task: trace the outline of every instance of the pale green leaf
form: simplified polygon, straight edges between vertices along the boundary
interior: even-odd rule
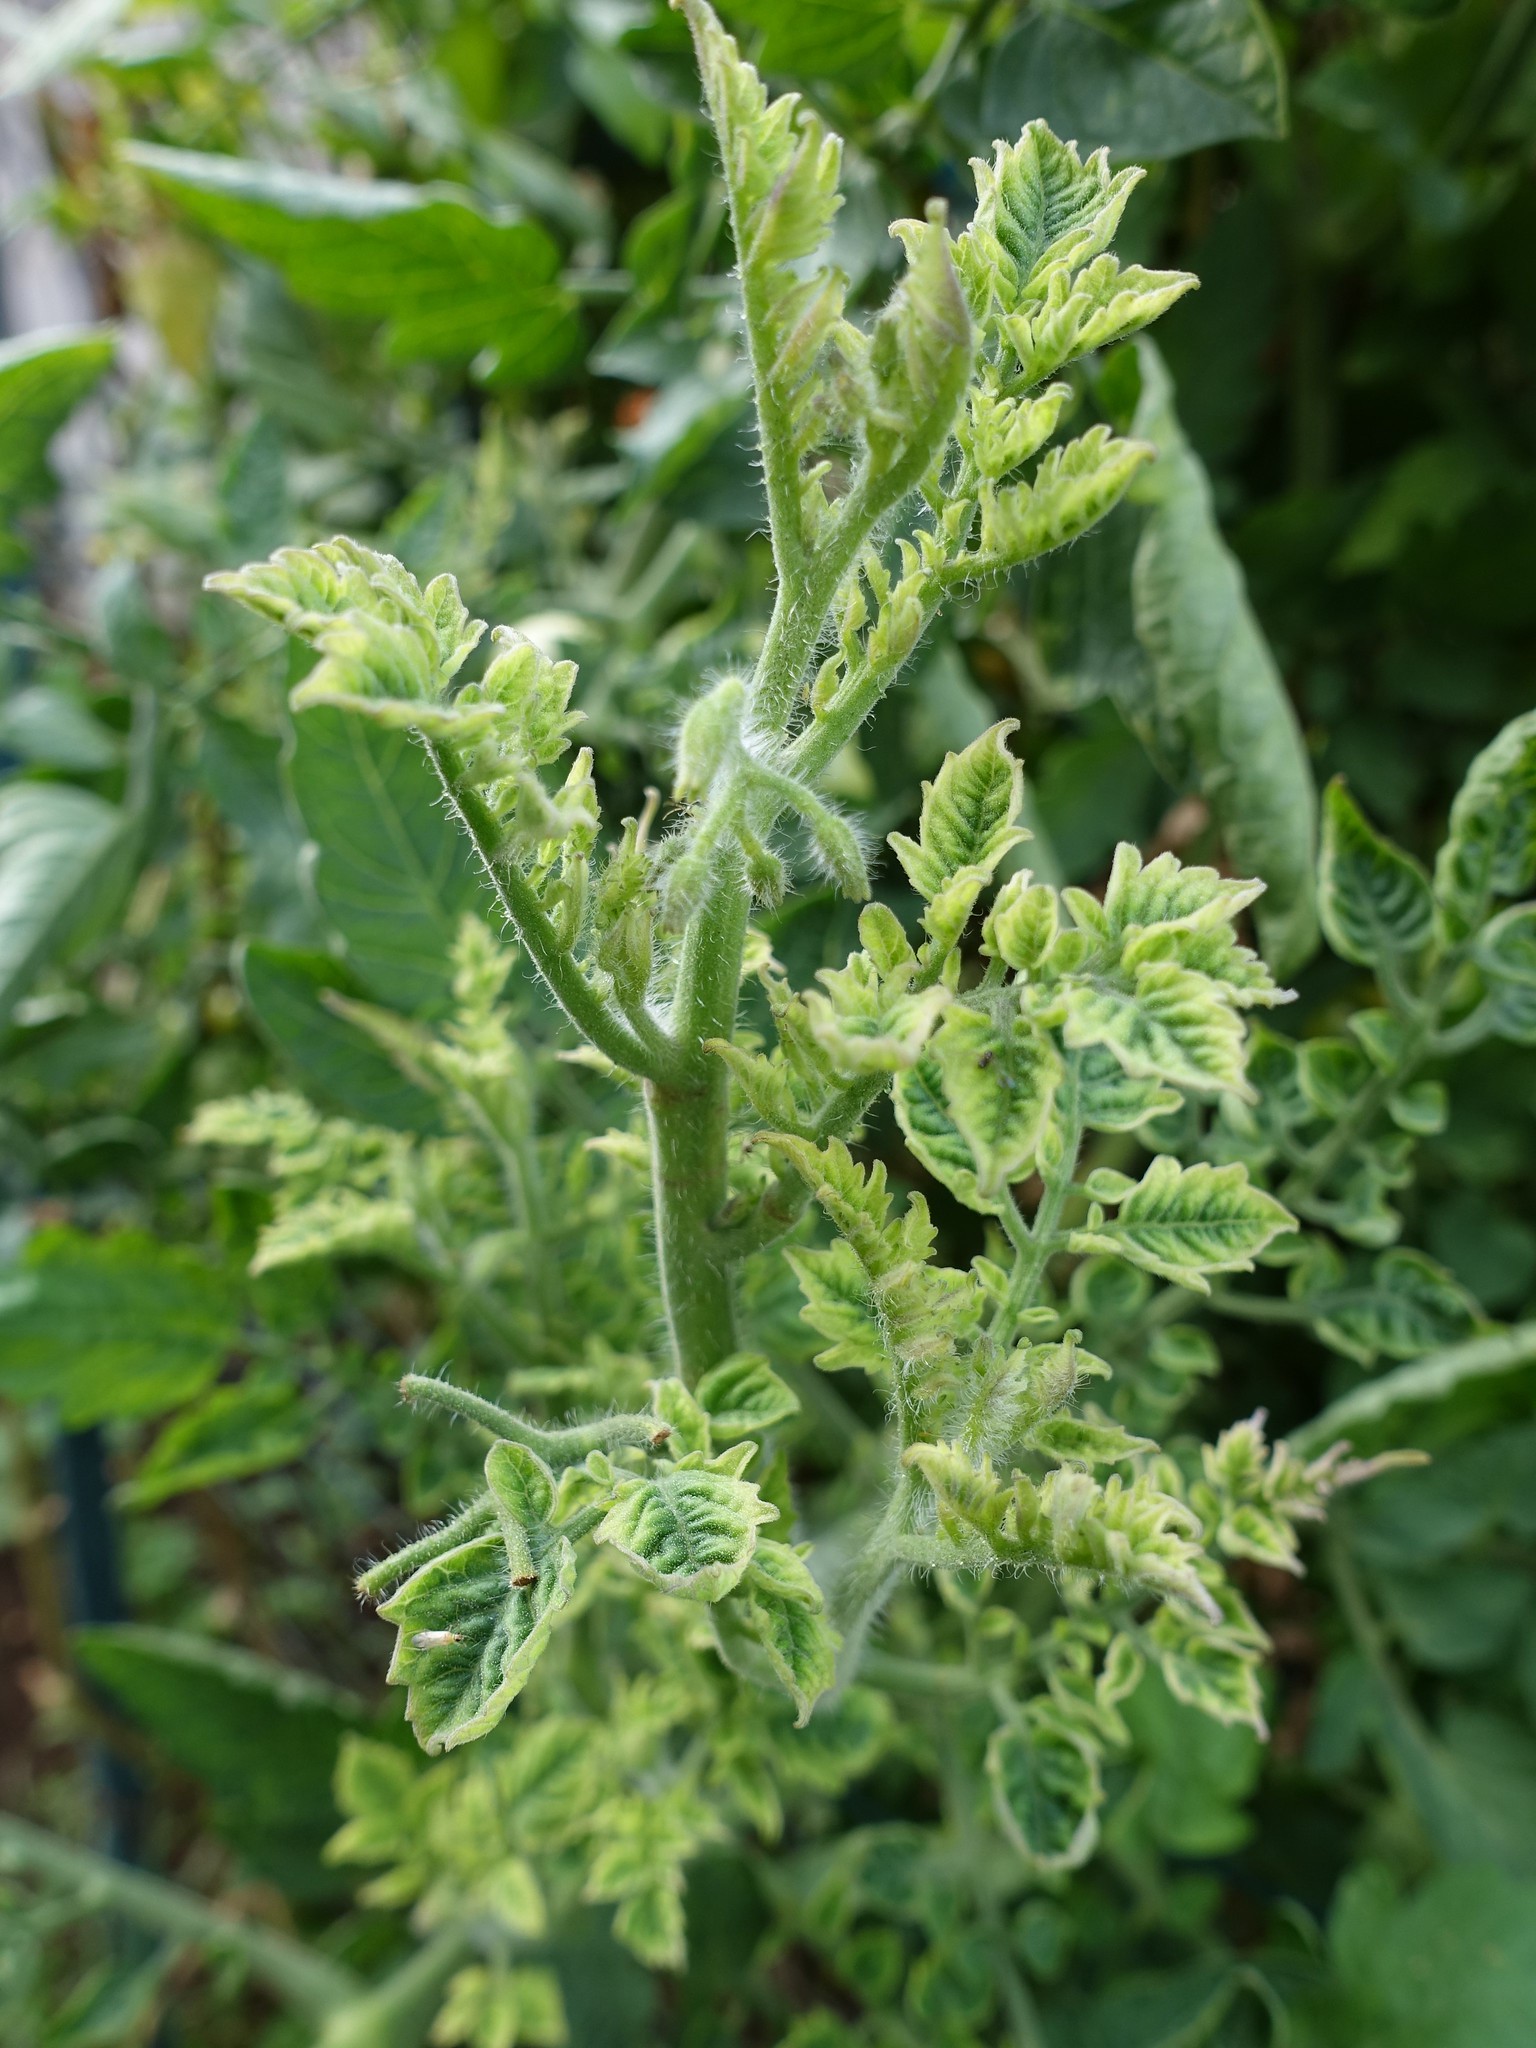
[[[753,1354],[738,1354],[725,1360],[705,1373],[697,1384],[697,1396],[717,1436],[727,1440],[761,1433],[799,1413],[799,1398],[772,1369],[766,1358]]]
[[[1104,1798],[1097,1760],[1090,1746],[1053,1727],[1009,1721],[996,1729],[987,1746],[986,1768],[999,1825],[1032,1870],[1055,1873],[1080,1868],[1092,1853],[1098,1834],[1098,1810]]]
[[[1251,1270],[1254,1258],[1281,1233],[1294,1227],[1294,1218],[1274,1197],[1251,1184],[1244,1165],[1216,1167],[1203,1162],[1183,1168],[1171,1155],[1159,1154],[1119,1205],[1114,1218],[1072,1233],[1071,1248],[1077,1252],[1113,1252],[1150,1271],[1200,1292],[1208,1291],[1205,1274]]]
[[[1340,779],[1336,778],[1325,792],[1318,883],[1318,912],[1326,935],[1335,952],[1354,963],[1369,966],[1420,951],[1433,936],[1434,908],[1428,876],[1416,861],[1371,828]]]
[[[620,1477],[612,1505],[594,1533],[596,1541],[608,1543],[625,1555],[645,1578],[668,1593],[705,1601],[719,1600],[739,1583],[753,1557],[760,1524],[777,1518],[778,1511],[763,1501],[755,1484],[716,1470],[682,1468],[645,1477]]]
[[[1434,891],[1452,938],[1463,937],[1486,917],[1492,898],[1523,896],[1536,880],[1536,710],[1513,719],[1474,760],[1451,807],[1448,835],[1436,860]]]
[[[22,781],[0,790],[0,1020],[6,1018],[41,966],[67,951],[90,916],[99,893],[113,890],[127,827],[124,813],[92,792],[63,783]]]
[[[948,754],[933,782],[924,782],[918,842],[896,833],[889,839],[915,889],[929,902],[959,870],[975,867],[990,875],[1007,852],[1029,836],[1014,823],[1022,801],[1022,766],[1008,753],[1005,742],[1019,721],[1001,720],[961,752]]]
[[[1229,1092],[1249,1100],[1252,1092],[1244,1078],[1242,1019],[1224,1002],[1220,987],[1202,975],[1172,963],[1154,962],[1139,969],[1132,992],[1105,980],[1066,986],[1060,996],[1065,1009],[1064,1037],[1068,1048],[1106,1047],[1131,1078],[1159,1081],[1202,1093]]]
[[[952,1005],[933,1040],[933,1060],[939,1072],[949,1116],[974,1161],[978,1190],[990,1203],[1000,1199],[1005,1189],[1027,1173],[1047,1122],[1063,1066],[1050,1038],[1016,1017],[1001,1026],[987,1013]]]
[[[1477,935],[1473,955],[1485,981],[1490,1009],[1490,1028],[1494,1034],[1519,1044],[1536,1044],[1536,906],[1520,903],[1496,915]]]

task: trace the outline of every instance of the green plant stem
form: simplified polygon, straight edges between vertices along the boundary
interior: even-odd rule
[[[0,1869],[34,1876],[64,1887],[84,1918],[99,1912],[115,1913],[149,1932],[238,1959],[286,2006],[316,2024],[329,2019],[362,1993],[361,1979],[278,1930],[234,1918],[191,1891],[146,1872],[133,1869],[18,1818],[0,1814]]]
[[[439,780],[448,809],[467,836],[501,910],[561,1009],[579,1032],[617,1066],[653,1079],[676,1070],[676,1050],[654,1024],[642,1031],[625,1020],[592,987],[576,960],[563,944],[525,877],[513,862],[499,860],[494,829],[481,801],[460,785],[462,778],[447,746],[424,737],[420,742]]]
[[[582,1461],[591,1451],[626,1446],[650,1447],[669,1433],[659,1417],[624,1413],[564,1427],[542,1428],[451,1382],[419,1374],[404,1374],[399,1386],[404,1400],[438,1406],[487,1430],[496,1437],[527,1446],[557,1470]]]
[[[689,1385],[736,1348],[735,1315],[728,1256],[713,1225],[729,1198],[729,1074],[723,1062],[705,1049],[705,1040],[733,1037],[749,903],[745,881],[738,867],[718,878],[712,895],[693,917],[684,936],[673,1013],[675,1034],[690,1064],[682,1083],[648,1082],[645,1095],[651,1143],[654,1215],[663,1300],[676,1370]]]
[[[876,1526],[861,1543],[857,1555],[834,1594],[831,1606],[834,1621],[844,1639],[841,1676],[845,1682],[858,1669],[869,1630],[904,1569],[895,1554],[902,1538],[911,1532],[921,1498],[929,1489],[911,1470],[902,1469]]]
[[[1029,1229],[1026,1246],[1017,1259],[1000,1316],[1001,1325],[1009,1336],[1014,1319],[1034,1302],[1052,1252],[1057,1248],[1055,1241],[1062,1211],[1073,1184],[1073,1177],[1083,1136],[1079,1067],[1076,1057],[1069,1054],[1055,1103],[1063,1151],[1055,1167],[1042,1173],[1043,1193]]]
[[[864,1652],[860,1665],[860,1679],[885,1691],[944,1699],[975,1699],[990,1697],[991,1683],[987,1678],[960,1665],[942,1665],[899,1656],[871,1648]]]
[[[354,1585],[360,1595],[374,1599],[396,1586],[421,1566],[485,1532],[495,1524],[495,1513],[486,1495],[467,1506],[437,1529],[407,1545],[355,1576]]]
[[[419,2048],[438,2010],[446,1982],[475,1950],[474,1926],[459,1923],[438,1930],[381,1983],[333,2013],[321,2033],[317,2048]]]

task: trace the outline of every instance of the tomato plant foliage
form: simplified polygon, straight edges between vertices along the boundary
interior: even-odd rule
[[[1520,541],[1530,524],[1532,305],[1519,265],[1536,75],[1530,8],[1468,0],[1444,9],[891,5],[117,8],[73,2],[17,30],[4,84],[35,147],[51,251],[116,317],[28,332],[0,347],[0,486],[10,523],[0,738],[0,1112],[5,1118],[0,1529],[17,1562],[16,1813],[1,1819],[7,2038],[42,2044],[197,2039],[346,2048],[728,2040],[786,2048],[1525,2039],[1536,1986],[1532,1434],[1536,744]]]

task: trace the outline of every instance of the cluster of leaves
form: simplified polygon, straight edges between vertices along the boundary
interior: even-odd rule
[[[3,1517],[30,1592],[22,1674],[41,1745],[23,1809],[80,1832],[87,1708],[51,1675],[72,1668],[207,1794],[157,1770],[146,1855],[190,1882],[160,1889],[9,1821],[4,2015],[17,2039],[262,2038],[253,1977],[289,2010],[277,2037],[496,2043],[711,2037],[846,2042],[1487,2040],[1530,2000],[1529,1325],[1519,1324],[1536,1258],[1522,1209],[1536,738],[1521,710],[1522,371],[1530,319],[1517,277],[1530,43],[1520,8],[1266,21],[1259,7],[727,6],[775,98],[706,9],[202,9],[185,21],[79,0],[19,43],[5,88],[90,94],[94,127],[49,116],[62,220],[129,311],[87,567],[58,527],[7,596],[0,808],[0,1095],[7,1129]],[[106,1425],[136,1624],[58,1634],[42,1456],[56,1434]],[[111,329],[12,343],[0,359],[0,481],[11,518],[48,492],[47,441],[114,361]],[[310,1943],[204,1912],[196,1894],[251,1873],[282,1886]],[[414,1754],[347,1574],[427,1521],[359,1581],[392,1627]],[[161,1938],[142,1958],[78,1923],[82,1885]],[[1345,1456],[1342,1439],[1436,1454],[1335,1506],[1390,1459]],[[1460,381],[1452,424],[1441,355],[1403,344],[1433,309]],[[1328,1574],[1299,1587],[1306,1529],[1329,1513]]]

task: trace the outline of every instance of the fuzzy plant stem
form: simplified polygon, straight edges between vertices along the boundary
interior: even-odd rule
[[[590,1422],[555,1428],[542,1428],[451,1382],[413,1373],[402,1376],[399,1392],[406,1401],[434,1405],[479,1426],[500,1439],[516,1442],[534,1451],[555,1470],[581,1462],[591,1451],[625,1446],[653,1446],[670,1432],[657,1416],[630,1414],[610,1415]]]
[[[1035,1215],[1018,1255],[1010,1280],[1002,1317],[1007,1325],[1034,1302],[1053,1249],[1062,1211],[1071,1189],[1083,1132],[1080,1093],[1080,1074],[1077,1056],[1068,1054],[1065,1074],[1055,1102],[1063,1151],[1054,1166],[1042,1172],[1044,1190]],[[1011,1326],[1003,1334],[1011,1337]]]
[[[674,1033],[691,1060],[686,1081],[679,1083],[647,1082],[646,1103],[651,1143],[655,1229],[664,1307],[676,1371],[689,1385],[736,1348],[736,1330],[729,1257],[713,1225],[728,1200],[729,1078],[724,1062],[705,1049],[705,1041],[733,1037],[749,904],[746,883],[737,867],[719,877],[711,895],[691,919],[683,940],[674,1008]]]
[[[359,1573],[354,1582],[357,1592],[367,1598],[376,1599],[402,1582],[423,1565],[486,1532],[495,1525],[495,1514],[488,1497],[481,1496],[441,1526]]]
[[[188,1943],[242,1962],[284,2006],[317,2025],[335,2016],[363,1992],[360,1979],[283,1932],[230,1916],[194,1892],[143,1871],[133,1869],[17,1818],[0,1814],[0,1870],[32,1876],[64,1889],[83,1915],[112,1913],[160,1937]]]

